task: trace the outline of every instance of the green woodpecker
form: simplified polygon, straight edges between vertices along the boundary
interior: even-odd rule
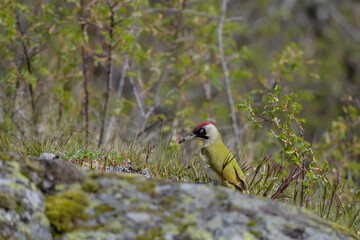
[[[198,139],[204,142],[199,151],[199,156],[202,168],[206,174],[210,179],[212,183],[217,184],[221,184],[223,183],[235,190],[239,190],[243,192],[248,192],[248,189],[245,176],[234,157],[224,144],[222,141],[222,137],[217,129],[213,124],[208,122],[204,122],[199,125],[188,135],[184,138],[178,142],[181,143],[194,139]]]

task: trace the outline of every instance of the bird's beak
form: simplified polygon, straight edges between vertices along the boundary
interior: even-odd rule
[[[197,136],[193,133],[191,133],[184,138],[179,141],[179,144],[183,143],[183,142],[191,140],[195,138]]]

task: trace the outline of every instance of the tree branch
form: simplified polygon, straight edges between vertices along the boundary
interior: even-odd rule
[[[223,32],[223,27],[226,13],[227,5],[228,0],[222,0],[221,9],[221,14],[218,27],[218,44],[219,54],[223,71],[224,75],[224,84],[226,89],[228,101],[230,109],[230,111],[232,122],[234,133],[235,134],[234,145],[237,145],[238,141],[237,137],[239,132],[236,115],[234,107],[234,102],[232,97],[230,83],[229,74],[223,51],[223,40],[222,36]]]
[[[184,82],[186,80],[198,72],[197,70],[194,71],[184,76],[175,87],[168,91],[168,92],[163,98],[156,102],[151,106],[149,108],[145,115],[145,119],[149,118],[153,111],[159,106],[175,92]]]
[[[138,93],[132,76],[130,76],[129,79],[130,83],[132,87],[133,92],[137,103],[137,105],[140,111],[142,118],[146,118],[145,111],[142,105],[142,103],[140,97]]]
[[[98,147],[100,147],[102,143],[105,127],[106,121],[107,123],[107,118],[112,87],[113,67],[113,31],[115,26],[114,21],[114,14],[115,16],[114,10],[114,6],[112,5],[108,2],[108,6],[110,10],[110,17],[109,36],[110,40],[109,38],[110,43],[108,43],[108,49],[107,70],[107,87],[105,103],[101,127],[99,140],[98,145]]]

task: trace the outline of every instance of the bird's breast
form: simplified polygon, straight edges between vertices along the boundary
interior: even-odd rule
[[[221,182],[221,178],[219,174],[215,171],[213,170],[210,162],[209,161],[211,160],[209,155],[208,152],[205,147],[200,148],[198,155],[199,155],[199,157],[201,166],[206,175],[216,184],[220,182]]]

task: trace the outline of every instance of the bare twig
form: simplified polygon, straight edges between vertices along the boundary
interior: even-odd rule
[[[228,0],[222,0],[221,9],[221,14],[218,27],[218,44],[219,54],[223,71],[224,75],[224,84],[226,89],[228,101],[230,109],[231,116],[234,133],[235,134],[234,145],[236,146],[238,142],[238,135],[239,131],[237,123],[237,120],[234,107],[234,103],[231,92],[229,73],[227,67],[223,51],[223,40],[222,35],[223,31],[223,27],[226,13],[227,5]]]
[[[102,143],[105,127],[106,121],[107,123],[107,118],[108,112],[111,93],[112,87],[113,66],[113,31],[115,26],[114,21],[114,14],[115,14],[114,10],[114,6],[112,6],[108,1],[108,6],[110,10],[110,19],[109,34],[109,38],[108,49],[107,70],[107,87],[105,103],[101,127],[99,140],[98,145],[98,147],[100,147]]]

